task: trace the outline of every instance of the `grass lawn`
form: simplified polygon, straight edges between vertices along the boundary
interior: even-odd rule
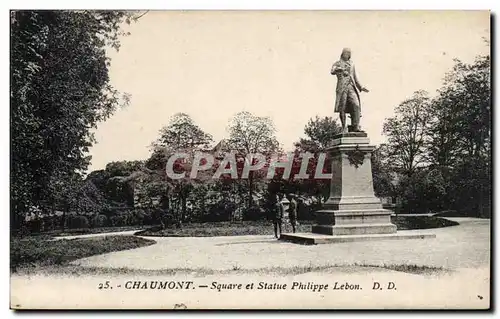
[[[397,226],[398,230],[426,229],[447,227],[451,226],[455,226],[460,223],[453,221],[447,219],[434,216],[398,216],[396,217],[394,216],[391,218],[393,223]]]
[[[484,216],[482,216],[477,212],[474,211],[470,212],[458,212],[453,210],[449,210],[447,211],[438,212],[433,216],[440,217],[464,217],[483,218],[490,218],[490,213],[489,211],[485,211]]]
[[[162,230],[159,226],[153,227],[136,233],[136,235],[145,236],[168,237],[202,237],[225,236],[256,235],[273,235],[273,227],[271,221],[238,221],[236,222],[193,223],[185,224],[181,229],[171,228]],[[397,217],[392,217],[392,222],[397,226],[399,230],[424,229],[437,228],[458,225],[456,222],[441,218],[435,217],[421,216],[407,217],[399,216]],[[314,221],[301,221],[297,228],[297,232],[310,232]],[[291,232],[291,225],[285,222],[283,225],[283,232]]]
[[[37,269],[36,273],[41,273],[48,275],[59,275],[63,274],[72,276],[77,275],[82,276],[87,275],[110,276],[120,275],[137,276],[163,276],[188,275],[196,277],[201,277],[213,275],[267,275],[271,274],[274,276],[299,275],[312,272],[327,273],[359,273],[365,271],[369,272],[391,270],[399,272],[422,275],[435,275],[449,273],[453,271],[447,268],[422,265],[408,264],[376,264],[354,263],[352,264],[329,264],[317,266],[311,264],[306,266],[273,267],[253,268],[248,269],[240,267],[236,265],[231,269],[226,269],[222,270],[204,267],[190,268],[137,269],[129,268],[84,267],[77,265],[68,265],[46,268],[41,271]],[[30,269],[26,269],[23,274],[35,273]]]
[[[70,262],[77,259],[101,254],[152,245],[156,241],[132,236],[104,236],[91,238],[64,240],[51,240],[43,239],[39,236],[32,236],[24,238],[19,238],[15,237],[11,238],[10,247],[10,267],[13,272],[23,268],[31,268],[66,265]]]
[[[269,235],[273,234],[273,226],[271,221],[235,221],[231,222],[221,222],[199,223],[184,223],[181,229],[173,228],[169,228],[161,230],[160,226],[156,226],[137,233],[135,235],[146,236],[173,237],[202,237],[225,236],[258,235]],[[305,232],[310,230],[312,223],[311,221],[301,221],[300,224],[297,228],[297,232]],[[284,223],[283,226],[283,232],[292,230],[290,224]]]

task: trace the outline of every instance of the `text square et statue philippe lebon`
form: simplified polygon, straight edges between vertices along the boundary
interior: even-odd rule
[[[330,73],[337,76],[335,111],[339,113],[342,126],[342,133],[334,137],[331,148],[328,150],[332,159],[332,179],[329,199],[324,203],[324,209],[316,212],[316,223],[313,227],[312,232],[330,235],[353,235],[392,234],[396,232],[396,226],[391,223],[391,211],[383,209],[380,199],[375,196],[373,186],[373,181],[371,165],[371,155],[376,146],[370,145],[367,134],[360,129],[361,106],[360,93],[369,91],[360,84],[354,65],[351,60],[351,50],[346,48],[342,52],[340,60],[334,63]],[[351,118],[351,125],[346,129],[346,112]]]

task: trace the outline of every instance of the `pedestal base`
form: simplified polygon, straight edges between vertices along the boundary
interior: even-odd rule
[[[311,228],[313,233],[328,235],[355,235],[378,234],[391,234],[396,233],[397,227],[389,222],[384,224],[376,224],[362,225],[364,224],[356,225],[338,225],[340,226],[332,225],[316,225]]]
[[[340,235],[334,236],[309,233],[282,233],[279,240],[298,244],[311,245],[323,244],[342,243],[363,241],[386,240],[397,240],[420,239],[427,239],[436,238],[436,234],[377,234],[355,235]]]
[[[371,154],[375,150],[375,146],[369,144],[369,140],[365,132],[352,132],[335,136],[329,151],[331,155],[332,167],[332,176],[329,199],[322,205],[325,209],[315,212],[316,225],[312,227],[312,233],[335,236],[356,236],[380,234],[396,234],[397,228],[391,221],[391,211],[383,209],[380,199],[375,196],[373,186],[373,180],[371,166]]]
[[[321,210],[316,212],[316,224],[312,228],[312,232],[327,235],[352,235],[375,234],[389,234],[396,233],[397,228],[391,221],[391,211],[379,208],[380,209],[352,210]],[[381,206],[380,201],[377,205]]]

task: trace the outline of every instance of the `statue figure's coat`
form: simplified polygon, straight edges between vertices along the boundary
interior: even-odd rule
[[[346,110],[346,114],[350,112],[350,110],[346,109],[347,105],[343,105],[347,102],[347,99],[342,99],[343,94],[348,94],[348,89],[354,89],[357,99],[360,110],[361,112],[361,103],[359,93],[363,88],[358,79],[353,63],[349,60],[350,61],[345,61],[341,59],[333,64],[330,74],[337,75],[336,99],[334,112],[338,113],[342,109]]]

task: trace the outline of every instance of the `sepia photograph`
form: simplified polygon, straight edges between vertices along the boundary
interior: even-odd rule
[[[208,310],[306,310],[320,309],[487,310],[492,308],[492,280],[491,261],[492,169],[491,11],[482,10],[413,11],[261,10],[10,10],[10,310]]]

